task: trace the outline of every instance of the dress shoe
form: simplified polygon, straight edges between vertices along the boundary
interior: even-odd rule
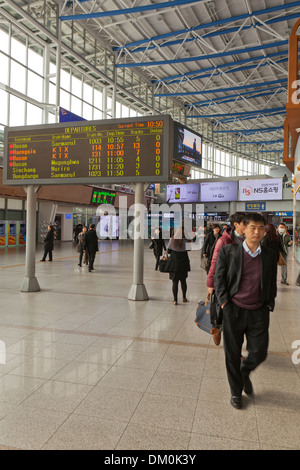
[[[242,397],[240,396],[231,396],[230,403],[233,407],[237,409],[241,409],[242,407]]]
[[[252,383],[249,377],[249,375],[244,376],[242,373],[242,377],[243,379],[244,385],[243,389],[244,391],[247,395],[251,395],[253,392],[253,388]]]
[[[300,286],[300,282],[296,282],[296,286]]]
[[[188,299],[187,298],[183,298],[183,302],[186,303],[188,302]]]
[[[286,282],[281,281],[281,284],[285,285],[289,285],[289,283],[285,281]]]
[[[172,302],[174,303],[172,304],[177,305],[177,301],[176,300]]]
[[[221,330],[218,328],[212,328],[211,333],[213,337],[214,343],[217,345],[219,345],[221,341]]]

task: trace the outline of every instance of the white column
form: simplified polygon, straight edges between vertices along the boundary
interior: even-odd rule
[[[23,187],[27,194],[26,228],[26,249],[25,272],[25,276],[22,284],[20,290],[22,292],[35,292],[40,290],[38,282],[35,276],[35,264],[36,242],[36,193],[40,186],[28,185]]]
[[[130,289],[128,296],[128,300],[147,300],[149,299],[144,282],[144,233],[138,230],[138,217],[140,217],[139,205],[144,205],[144,183],[137,183],[134,185],[135,191],[134,232],[134,247],[133,270],[133,283]]]

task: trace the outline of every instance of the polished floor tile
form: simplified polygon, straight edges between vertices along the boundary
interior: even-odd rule
[[[5,362],[0,364],[0,449],[46,449],[145,450],[271,450],[299,449],[300,395],[300,295],[300,288],[294,285],[300,267],[290,257],[288,268],[289,286],[281,286],[279,278],[275,312],[271,312],[269,353],[267,359],[252,374],[254,397],[244,396],[244,409],[235,411],[229,403],[230,395],[225,365],[223,337],[219,346],[215,345],[211,336],[200,330],[194,323],[197,301],[206,298],[206,274],[200,267],[199,252],[190,251],[191,269],[188,279],[188,303],[172,304],[171,282],[168,275],[154,270],[153,255],[145,243],[144,260],[144,281],[149,297],[147,301],[129,301],[127,297],[132,283],[132,241],[101,241],[93,274],[85,268],[78,268],[78,255],[72,243],[56,243],[53,263],[39,263],[42,247],[37,248],[36,275],[42,290],[34,293],[21,293],[19,289],[24,277],[25,249],[1,250],[0,281],[0,339],[5,347]],[[245,341],[243,355],[248,354]]]

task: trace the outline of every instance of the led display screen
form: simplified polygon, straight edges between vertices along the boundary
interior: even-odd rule
[[[87,184],[105,182],[118,183],[145,181],[158,182],[168,182],[171,173],[170,162],[172,126],[170,116],[157,116],[97,121],[90,121],[54,124],[5,129],[4,172],[3,183],[20,185],[25,184]]]
[[[101,204],[107,204],[114,205],[116,197],[116,193],[111,191],[94,188],[92,194],[91,201],[91,205],[95,205],[97,206]]]
[[[180,123],[174,122],[174,159],[200,167],[202,166],[202,136],[190,129],[185,126],[181,125]]]

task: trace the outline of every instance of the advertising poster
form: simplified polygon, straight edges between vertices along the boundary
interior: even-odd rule
[[[268,200],[282,200],[282,178],[272,178],[268,179],[248,180],[240,180],[239,199],[242,201],[248,201],[257,200],[261,201]]]
[[[100,238],[103,239],[114,239],[118,238],[119,234],[118,216],[105,215],[100,217],[100,233],[97,233]]]
[[[0,223],[0,246],[5,246],[6,244],[6,235],[5,231],[6,225],[5,221],[1,220]]]
[[[193,183],[190,184],[167,185],[166,198],[166,203],[190,203],[199,201],[199,183]]]
[[[26,223],[24,222],[20,222],[19,227],[19,245],[23,245],[26,244]]]
[[[9,221],[8,224],[8,244],[9,246],[16,245],[17,243],[17,226],[16,222]]]
[[[216,202],[221,201],[219,202],[237,201],[237,181],[225,181],[223,182],[213,182],[201,183],[201,192],[200,196],[201,202]]]

